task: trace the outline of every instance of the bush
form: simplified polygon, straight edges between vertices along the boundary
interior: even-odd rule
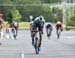
[[[75,26],[75,21],[70,20],[66,22],[68,23],[65,25],[70,26]]]
[[[68,20],[66,25],[69,26],[75,26],[75,15],[71,17],[70,20]]]

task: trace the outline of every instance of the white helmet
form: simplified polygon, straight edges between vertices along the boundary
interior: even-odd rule
[[[61,22],[59,21],[57,21],[57,24],[61,24]]]
[[[31,20],[32,22],[33,16],[28,17],[30,18],[30,22]]]

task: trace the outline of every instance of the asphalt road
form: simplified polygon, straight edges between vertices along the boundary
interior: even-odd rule
[[[30,31],[26,30],[20,30],[18,35],[17,40],[12,39],[14,38],[9,39],[3,38],[4,39],[0,39],[0,43],[2,43],[2,45],[0,45],[0,58],[75,58],[75,31],[74,30],[68,31],[63,31],[61,34],[60,40],[59,38],[57,41],[57,38],[55,30],[52,32],[52,35],[50,39],[49,40],[46,36],[45,30],[44,32],[42,44],[41,50],[39,55],[37,55],[36,56],[35,51],[32,45],[31,46],[31,42]]]

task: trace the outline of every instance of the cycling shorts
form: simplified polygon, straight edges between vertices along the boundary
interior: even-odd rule
[[[56,26],[57,32],[60,28],[61,32],[63,29],[61,24],[57,24]]]
[[[62,28],[62,25],[61,24],[57,24],[56,26],[57,30],[58,28]]]

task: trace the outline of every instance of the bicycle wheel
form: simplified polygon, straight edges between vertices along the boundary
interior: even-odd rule
[[[58,34],[57,36],[59,40],[60,35]]]
[[[58,30],[57,34],[58,40],[60,38],[60,34],[61,32],[62,31]]]
[[[13,35],[14,39],[16,39],[16,35]]]
[[[35,41],[35,47],[34,45],[36,54],[39,54],[38,47],[39,49],[38,44],[38,38],[36,36]]]
[[[48,39],[50,38],[51,34],[51,30],[49,30],[47,35]]]
[[[16,31],[17,30],[13,29],[13,36],[15,40],[16,38],[17,34],[16,36]]]

